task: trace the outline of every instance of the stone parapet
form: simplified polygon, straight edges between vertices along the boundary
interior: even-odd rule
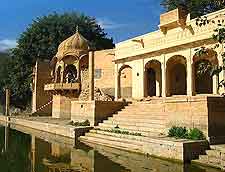
[[[44,90],[47,91],[52,91],[57,90],[55,91],[60,90],[78,90],[79,92],[80,88],[80,83],[54,83],[52,84],[47,84],[44,86]]]
[[[71,117],[71,100],[73,99],[65,96],[59,95],[54,95],[53,98],[52,115],[53,118],[68,119],[72,118]]]
[[[112,116],[114,113],[122,109],[127,103],[118,101],[72,101],[71,104],[71,118],[74,122],[88,120],[92,126],[95,125],[96,125],[100,122],[101,122],[108,117]]]

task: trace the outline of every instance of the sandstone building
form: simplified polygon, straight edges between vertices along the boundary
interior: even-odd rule
[[[196,68],[200,62],[206,62],[213,65],[223,65],[223,60],[221,54],[221,48],[213,49],[215,43],[212,37],[216,26],[212,24],[200,27],[196,25],[196,19],[190,19],[190,15],[181,9],[176,9],[160,16],[160,21],[159,30],[118,43],[115,48],[111,50],[95,51],[89,46],[88,42],[78,31],[72,36],[60,44],[58,52],[51,62],[51,81],[42,82],[41,96],[44,89],[53,96],[52,116],[55,118],[70,118],[75,121],[88,119],[92,125],[96,125],[108,117],[113,115],[110,123],[106,121],[100,125],[100,128],[113,128],[117,125],[126,130],[136,131],[148,136],[153,134],[158,135],[165,133],[173,125],[179,125],[191,128],[196,127],[202,130],[208,138],[214,141],[225,137],[225,113],[224,98],[220,96],[224,91],[223,87],[218,87],[219,82],[224,79],[224,74],[222,71],[219,76],[215,75],[213,77],[208,74],[203,77],[198,77]],[[207,15],[209,19],[215,18],[219,19],[223,17],[225,10],[221,10]],[[200,57],[196,56],[196,49],[203,46],[207,48],[207,53]],[[133,103],[116,115],[112,114],[121,109],[124,105],[122,98]],[[42,106],[41,102],[37,101],[33,101],[33,107]],[[34,91],[34,97],[38,96],[40,92]],[[140,113],[139,123],[135,120]],[[124,121],[125,116],[129,123]],[[35,80],[36,86],[39,81]]]

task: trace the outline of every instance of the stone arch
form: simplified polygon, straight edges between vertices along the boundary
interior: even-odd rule
[[[145,97],[151,96],[149,97],[156,96],[161,96],[162,81],[161,74],[161,63],[157,60],[151,60],[147,62],[145,66],[145,80],[144,78],[145,86]]]
[[[124,65],[119,69],[118,84],[119,82],[119,97],[122,98],[132,98],[132,68],[128,65]]]
[[[217,84],[218,76],[211,76],[209,72],[207,72],[199,76],[197,69],[198,69],[199,65],[210,65],[208,66],[218,65],[218,61],[217,54],[214,50],[210,49],[206,49],[204,53],[200,56],[195,55],[194,57],[193,55],[193,65],[192,65],[194,76],[193,81],[194,89],[194,93],[197,94],[213,94],[214,92],[214,86],[217,91]]]
[[[78,78],[78,71],[76,67],[77,66],[72,65],[74,64],[68,64],[70,65],[66,65],[64,72],[64,82],[67,83],[73,83],[77,82]]]
[[[55,74],[56,78],[55,81],[56,83],[60,83],[61,82],[61,78],[62,68],[61,66],[58,66],[56,70],[56,76]]]
[[[187,62],[185,57],[180,55],[177,55],[172,57],[167,61],[166,66],[166,80],[167,92],[167,96],[178,95],[186,95],[187,93],[187,71],[186,73]]]
[[[72,55],[68,55],[64,57],[63,60],[64,63],[69,65],[70,64],[74,64],[79,61],[79,58],[76,56]]]

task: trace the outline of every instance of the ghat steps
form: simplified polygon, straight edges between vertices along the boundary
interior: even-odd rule
[[[180,164],[178,163],[176,164],[170,161],[163,160],[146,156],[144,155],[132,153],[125,151],[112,148],[89,143],[88,145],[92,147],[102,155],[106,157],[115,163],[119,164],[126,169],[131,172],[140,172],[159,171],[171,171],[182,172],[184,167]]]
[[[80,136],[80,141],[88,143],[110,146],[111,147],[118,148],[135,152],[143,152],[142,146],[148,142],[152,142],[155,138],[164,137],[166,132],[166,122],[167,114],[163,111],[162,104],[159,99],[148,102],[137,102],[130,104],[120,111],[112,116],[105,120],[92,130],[84,136]],[[132,134],[131,135],[111,132],[108,131],[115,130],[126,131]]]
[[[204,155],[200,155],[198,160],[193,160],[193,162],[202,164],[212,166],[218,168],[222,169],[220,170],[225,170],[225,145],[223,144],[219,145],[211,145],[210,147],[211,149],[206,151],[206,154]]]

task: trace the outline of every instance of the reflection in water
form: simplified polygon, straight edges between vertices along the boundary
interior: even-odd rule
[[[94,148],[81,144],[74,148],[68,145],[64,145],[57,143],[54,141],[47,142],[37,137],[33,134],[29,135],[10,129],[7,127],[0,127],[0,148],[1,152],[0,157],[0,171],[3,172],[107,172],[177,172],[217,172],[217,170],[195,166],[185,165],[157,159],[138,154],[131,153],[111,148],[94,145]],[[49,138],[48,141],[52,139]]]

